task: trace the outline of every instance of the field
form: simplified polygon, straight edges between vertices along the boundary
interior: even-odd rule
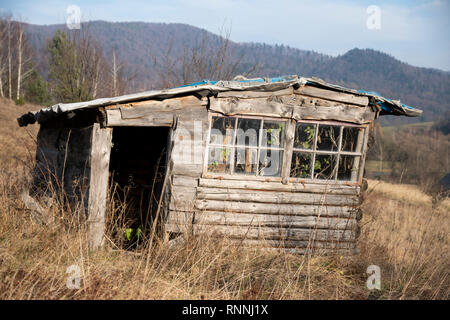
[[[122,250],[109,240],[104,250],[91,252],[87,249],[84,227],[59,208],[49,208],[54,219],[52,224],[42,224],[35,221],[30,211],[25,209],[20,199],[21,192],[30,180],[37,125],[20,129],[14,119],[19,115],[38,107],[29,105],[17,106],[5,100],[0,101],[0,248],[0,299],[448,299],[450,294],[450,281],[448,274],[450,263],[449,245],[450,201],[445,201],[432,210],[431,198],[412,185],[399,185],[369,180],[369,187],[364,196],[362,227],[358,245],[361,254],[353,257],[309,255],[300,256],[276,250],[268,251],[261,248],[242,248],[223,239],[204,237],[188,239],[179,245],[171,246],[156,239],[134,250]],[[368,290],[366,286],[368,275],[366,271],[369,265],[378,265],[381,271],[381,290]],[[76,264],[80,269],[81,282],[79,289],[69,289],[66,284],[69,276],[66,268]],[[114,213],[110,211],[110,218],[114,219]]]

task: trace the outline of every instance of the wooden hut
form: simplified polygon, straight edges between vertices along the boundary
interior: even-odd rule
[[[102,245],[109,185],[114,182],[133,191],[128,199],[140,202],[141,214],[156,211],[148,209],[153,198],[157,200],[167,233],[195,233],[208,232],[238,240],[250,245],[255,243],[295,250],[317,249],[354,252],[359,231],[361,188],[370,129],[375,119],[381,115],[420,116],[422,111],[382,97],[376,93],[344,88],[318,79],[291,76],[269,79],[250,79],[231,81],[206,81],[172,89],[145,92],[78,103],[60,104],[21,116],[18,120],[20,127],[38,122],[40,126],[38,137],[32,196],[38,198],[49,196],[49,187],[65,192],[68,203],[86,211],[90,243],[94,248]]]

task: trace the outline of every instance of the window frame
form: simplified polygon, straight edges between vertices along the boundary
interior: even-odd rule
[[[233,180],[243,180],[281,182],[285,184],[290,183],[337,184],[361,184],[364,170],[369,132],[369,128],[370,124],[358,124],[349,122],[324,120],[298,120],[258,115],[243,115],[243,114],[228,116],[215,112],[209,112],[208,122],[209,122],[206,138],[202,178],[217,178]],[[285,127],[284,146],[279,148],[275,147],[261,147],[262,136],[261,131],[264,124],[260,125],[259,133],[258,146],[248,146],[248,149],[257,149],[257,164],[256,175],[248,174],[238,174],[234,173],[234,161],[235,151],[240,147],[236,145],[229,146],[232,150],[232,159],[231,173],[217,173],[208,171],[208,159],[210,147],[221,148],[226,148],[228,145],[210,144],[210,138],[212,122],[212,117],[238,118],[264,120],[279,121],[286,123]],[[312,173],[309,178],[290,177],[292,156],[294,152],[308,153],[314,155],[310,163],[314,163],[316,154],[336,155],[336,160],[333,179],[320,179],[314,178]],[[281,166],[281,176],[264,176],[258,175],[259,167],[259,151],[263,149],[268,150],[279,150],[283,152],[283,156]],[[337,151],[317,150],[317,143],[318,129],[320,125],[340,126],[339,146]],[[316,124],[314,140],[314,150],[304,149],[294,147],[295,131],[296,125],[300,123],[311,124]],[[341,155],[347,155],[359,158],[358,172],[355,180],[338,180],[339,162]],[[342,147],[343,131],[345,127],[354,127],[363,129],[360,152],[342,151]],[[236,138],[237,126],[238,121],[235,121],[233,132],[233,142]],[[314,170],[314,164],[311,169]]]
[[[272,117],[247,115],[238,115],[226,116],[219,113],[210,112],[209,119],[208,132],[206,138],[206,143],[203,167],[203,177],[214,176],[226,177],[232,179],[236,176],[236,179],[249,178],[253,180],[265,180],[270,179],[270,181],[281,181],[283,173],[284,163],[284,158],[286,151],[286,134],[288,119]],[[259,138],[256,146],[244,146],[236,144],[229,145],[223,144],[210,143],[212,122],[213,117],[235,118],[236,119],[233,130],[232,141],[235,143],[239,119],[250,119],[259,120],[260,122],[258,133]],[[280,176],[265,176],[259,174],[260,160],[260,150],[275,150],[283,152],[283,156],[280,171]],[[208,160],[210,148],[216,148],[231,149],[231,153],[230,157],[232,161],[230,164],[230,173],[217,173],[208,171]],[[264,121],[272,121],[281,122],[285,124],[283,147],[276,147],[262,146],[263,135],[262,132],[264,124]],[[255,174],[243,174],[235,173],[235,154],[237,149],[244,149],[242,148],[256,150],[256,170]]]
[[[342,183],[344,184],[361,182],[363,175],[365,160],[369,126],[368,124],[359,124],[337,121],[304,120],[296,120],[293,126],[293,139],[295,139],[295,129],[297,124],[315,124],[314,143],[312,149],[295,148],[293,145],[294,141],[292,143],[291,156],[289,162],[288,175],[289,173],[289,181],[296,182],[309,181],[307,182]],[[317,150],[317,141],[320,126],[335,126],[339,127],[339,138],[337,151],[321,150]],[[312,163],[309,175],[310,177],[306,178],[292,177],[290,176],[292,155],[295,151],[304,154],[312,154],[311,163]],[[334,179],[320,179],[314,178],[314,166],[316,155],[335,155],[336,157],[333,171]],[[338,179],[340,159],[341,155],[353,156],[358,159],[359,162],[357,168],[358,171],[354,181],[351,176],[349,180]],[[358,140],[362,138],[360,151],[343,151],[342,146],[343,132],[345,127],[355,128],[359,128],[363,130],[363,132],[356,142],[359,144]]]

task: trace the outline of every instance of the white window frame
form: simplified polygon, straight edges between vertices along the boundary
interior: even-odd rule
[[[292,147],[291,158],[294,152],[299,152],[305,154],[312,154],[311,163],[310,178],[290,177],[291,165],[291,160],[289,162],[289,180],[295,182],[305,181],[312,182],[317,182],[350,183],[361,182],[363,175],[367,141],[368,137],[369,125],[363,125],[350,123],[346,122],[332,121],[300,120],[297,120],[293,128],[295,135],[295,128],[297,124],[315,124],[314,143],[312,149],[305,149]],[[320,126],[335,126],[339,127],[339,138],[337,151],[317,150],[317,141],[319,129]],[[317,154],[330,155],[335,155],[336,157],[333,174],[334,175],[333,179],[320,179],[314,178],[315,159]],[[342,147],[343,131],[345,127],[359,128],[363,131],[358,139],[363,139],[356,144],[360,144],[360,151],[350,152],[352,151],[342,151]],[[347,155],[355,157],[355,161],[359,161],[356,169],[359,171],[351,176],[350,180],[344,180],[342,179],[338,180],[339,164],[341,155]]]
[[[281,172],[280,176],[268,176],[260,175],[259,164],[260,150],[275,150],[283,152],[283,160],[285,156],[286,139],[283,139],[283,147],[262,146],[263,133],[262,132],[265,120],[272,121],[283,122],[285,125],[285,131],[288,120],[283,118],[256,116],[239,115],[225,116],[219,113],[210,113],[209,120],[208,132],[206,140],[206,146],[204,158],[203,177],[212,176],[216,176],[240,179],[260,180],[281,181],[283,172],[284,161],[281,162]],[[235,144],[229,145],[214,143],[210,143],[212,122],[213,117],[231,118],[236,119],[234,125],[232,139],[233,143],[236,139],[237,128],[239,119],[252,119],[260,121],[259,132],[259,136],[257,146],[243,146]],[[230,173],[217,173],[208,171],[208,162],[209,152],[211,147],[214,148],[218,148],[231,149],[231,154]],[[240,174],[234,172],[235,166],[235,151],[242,148],[256,150],[256,174]]]
[[[240,115],[226,116],[220,113],[209,112],[209,124],[206,138],[202,178],[217,178],[233,180],[269,181],[274,182],[293,183],[297,183],[336,184],[361,184],[363,175],[366,156],[366,151],[369,132],[369,124],[357,124],[348,122],[336,121],[308,120],[295,120],[283,118],[261,116],[245,115]],[[233,162],[230,169],[232,173],[217,173],[208,171],[208,159],[210,147],[219,148],[227,148],[227,145],[219,144],[210,144],[210,136],[213,117],[238,118],[263,120],[278,121],[286,122],[284,144],[283,148],[269,147],[261,147],[262,134],[260,130],[258,146],[247,146],[251,149],[257,149],[257,164],[256,175],[246,174],[238,174],[234,173],[234,152],[239,146],[234,145],[228,146],[232,151],[231,158]],[[312,153],[314,157],[311,163],[314,164],[315,154],[324,154],[337,155],[335,167],[334,178],[330,180],[309,178],[290,177],[291,167],[291,163],[293,152]],[[279,150],[283,152],[281,176],[277,177],[271,176],[262,176],[258,175],[259,167],[259,150],[263,149],[270,150]],[[339,147],[337,151],[316,150],[317,146],[317,141],[318,129],[320,125],[326,125],[339,126],[340,130]],[[312,124],[317,124],[316,127],[314,141],[314,150],[297,148],[293,148],[295,130],[297,123]],[[355,127],[360,128],[364,131],[361,136],[361,148],[360,152],[341,151],[342,143],[342,133],[344,127]],[[357,175],[348,180],[337,180],[340,156],[342,155],[348,155],[357,157],[359,161]],[[233,135],[233,142],[236,137],[237,121],[235,121]],[[263,123],[259,129],[262,130]],[[312,165],[312,171],[315,165]]]

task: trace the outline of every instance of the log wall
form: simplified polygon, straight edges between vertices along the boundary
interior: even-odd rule
[[[180,97],[157,101],[148,101],[104,107],[102,124],[107,127],[124,126],[171,126],[171,147],[168,159],[168,184],[166,189],[165,228],[167,232],[213,233],[250,244],[261,243],[270,247],[280,247],[302,251],[312,249],[352,252],[359,232],[358,221],[362,216],[359,209],[360,189],[358,184],[295,183],[291,181],[248,181],[245,176],[227,179],[203,175],[210,111],[228,115],[252,115],[278,117],[294,120],[308,119],[321,120],[334,120],[363,124],[372,122],[376,113],[369,107],[367,98],[310,88],[289,88],[274,92],[223,92],[213,97]],[[111,141],[111,132],[93,125],[80,128],[55,127],[42,124],[38,138],[38,147],[34,186],[36,192],[51,196],[51,188],[64,190],[71,202],[81,203],[86,211],[90,193],[92,198],[90,209],[94,214],[91,221],[103,226],[105,171],[108,163],[109,151],[101,146]],[[91,158],[100,159],[95,167],[101,171],[91,184],[96,190],[89,191],[91,176]],[[97,229],[93,237],[97,245],[101,245],[101,236]],[[99,144],[92,153],[94,130]]]
[[[34,170],[34,177],[32,185],[32,195],[60,201],[70,205],[72,210],[76,211],[78,206],[87,213],[89,192],[90,166],[90,146],[93,126],[89,126],[80,128],[73,128],[46,126],[45,124],[40,127],[37,139],[36,163]]]
[[[194,119],[202,123],[203,133],[208,130],[208,115],[200,111],[196,117],[178,118],[173,133],[173,151],[171,158],[169,210],[166,219],[165,231],[179,233],[210,233],[250,244],[262,244],[271,247],[280,247],[301,252],[312,249],[343,253],[354,253],[359,232],[358,222],[361,218],[360,203],[360,188],[359,184],[311,183],[297,183],[290,181],[250,181],[246,176],[218,177],[203,174],[204,151],[207,137],[196,136],[191,142],[188,137],[193,137]],[[294,119],[337,120],[361,124],[373,121],[374,113],[367,105],[368,99],[350,95],[330,94],[322,90],[282,90],[275,95],[270,95],[266,92],[247,92],[221,93],[216,97],[210,97],[209,110],[227,115],[264,115]],[[190,150],[192,158],[203,158],[201,162],[184,162],[183,150]]]

